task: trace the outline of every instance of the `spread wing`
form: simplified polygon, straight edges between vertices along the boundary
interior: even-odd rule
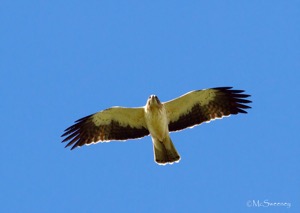
[[[199,90],[190,92],[180,97],[164,103],[169,121],[169,131],[176,131],[184,129],[188,127],[193,127],[194,125],[198,125],[204,122],[207,122],[214,119],[219,118],[233,114],[244,113],[248,113],[243,109],[252,108],[246,105],[252,101],[245,99],[251,95],[243,94],[244,90],[232,90],[231,87],[219,87],[203,90]]]
[[[75,124],[66,129],[62,137],[66,137],[62,142],[68,141],[67,147],[73,145],[71,149],[84,145],[103,141],[118,140],[124,140],[131,139],[140,138],[149,134],[144,118],[144,108],[133,108],[113,107],[88,116],[82,118],[76,121]]]

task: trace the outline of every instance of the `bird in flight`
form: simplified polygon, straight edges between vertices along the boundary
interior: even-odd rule
[[[246,105],[252,101],[245,99],[251,95],[244,94],[244,90],[235,90],[230,87],[218,87],[214,88],[192,91],[172,100],[165,102],[161,102],[156,95],[151,95],[148,99],[144,107],[129,108],[127,107],[112,107],[88,116],[82,118],[76,121],[75,124],[66,129],[62,137],[64,137],[63,142],[68,142],[65,147],[72,146],[71,150],[77,147],[94,143],[103,142],[108,142],[112,140],[124,140],[141,138],[148,135],[152,138],[155,162],[161,165],[170,164],[180,161],[180,156],[175,147],[170,137],[170,132],[177,131],[193,127],[202,123],[234,114],[248,113],[244,110],[252,107]]]

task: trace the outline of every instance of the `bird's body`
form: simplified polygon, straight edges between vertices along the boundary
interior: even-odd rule
[[[131,108],[119,107],[113,107],[85,117],[77,120],[75,124],[66,129],[62,136],[66,137],[62,142],[69,141],[66,147],[72,145],[72,150],[76,147],[93,143],[115,140],[123,140],[140,138],[150,134],[152,138],[155,161],[159,164],[171,164],[180,160],[180,156],[177,151],[170,137],[170,131],[177,131],[219,118],[233,114],[246,113],[243,109],[251,108],[244,104],[252,102],[244,98],[251,96],[246,94],[242,94],[244,90],[231,90],[231,87],[220,87],[210,89],[193,91],[170,101],[162,103],[155,95],[151,95],[144,107]]]
[[[154,137],[158,139],[158,140],[162,140],[169,135],[168,126],[168,121],[166,111],[164,105],[159,102],[157,97],[152,95],[149,98],[145,107],[145,119],[147,127],[152,137]]]
[[[155,161],[159,164],[163,164],[177,162],[180,160],[180,156],[174,146],[169,134],[168,124],[169,122],[164,104],[163,105],[155,95],[151,95],[149,98],[145,107],[145,116],[146,124],[152,138]]]

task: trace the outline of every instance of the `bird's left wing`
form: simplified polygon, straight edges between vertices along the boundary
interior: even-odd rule
[[[244,104],[250,103],[252,101],[245,99],[251,95],[243,94],[244,90],[232,90],[231,87],[220,87],[208,89],[193,91],[186,94],[180,97],[164,103],[168,118],[169,122],[169,131],[176,131],[184,129],[188,127],[193,127],[194,125],[198,125],[203,122],[207,122],[214,119],[219,118],[233,114],[244,113],[248,113],[242,109],[252,108]]]
[[[76,121],[75,124],[66,129],[64,134],[61,136],[66,138],[62,142],[69,141],[66,147],[73,145],[71,149],[73,149],[79,146],[86,145],[103,141],[107,142],[111,140],[124,140],[131,139],[140,138],[149,134],[144,118],[144,108],[141,107],[137,108],[133,108],[113,107],[85,117],[84,117]]]

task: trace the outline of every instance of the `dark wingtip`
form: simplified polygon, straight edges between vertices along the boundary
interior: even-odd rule
[[[251,96],[251,95],[243,93],[245,92],[245,90],[241,90],[231,89],[234,87],[216,87],[212,89],[214,89],[219,91],[229,98],[230,98],[234,105],[233,105],[235,109],[233,110],[234,112],[234,114],[243,113],[247,114],[247,111],[243,109],[249,109],[253,107],[246,105],[246,104],[252,103],[252,101],[245,98],[247,98]]]
[[[70,150],[72,150],[80,146],[76,145],[78,144],[74,144],[71,148]]]
[[[70,141],[67,145],[66,144],[64,148],[69,148],[74,142],[75,141]],[[69,149],[71,150],[76,149],[74,148],[78,147],[78,144],[76,143]]]
[[[61,137],[65,137],[62,141],[62,143],[67,142],[68,142],[65,147],[66,148],[72,145],[71,150],[75,149],[76,147],[80,146],[79,143],[80,138],[79,137],[81,130],[81,129],[84,124],[93,114],[86,116],[75,121],[74,124],[64,130],[64,132],[61,136]]]
[[[248,112],[239,108],[238,107],[238,111],[237,109],[238,113],[242,113],[247,114]],[[250,106],[250,108],[251,108],[251,107]]]
[[[220,90],[229,90],[233,88],[234,87],[228,86],[224,86],[226,87],[215,87],[211,89]]]

